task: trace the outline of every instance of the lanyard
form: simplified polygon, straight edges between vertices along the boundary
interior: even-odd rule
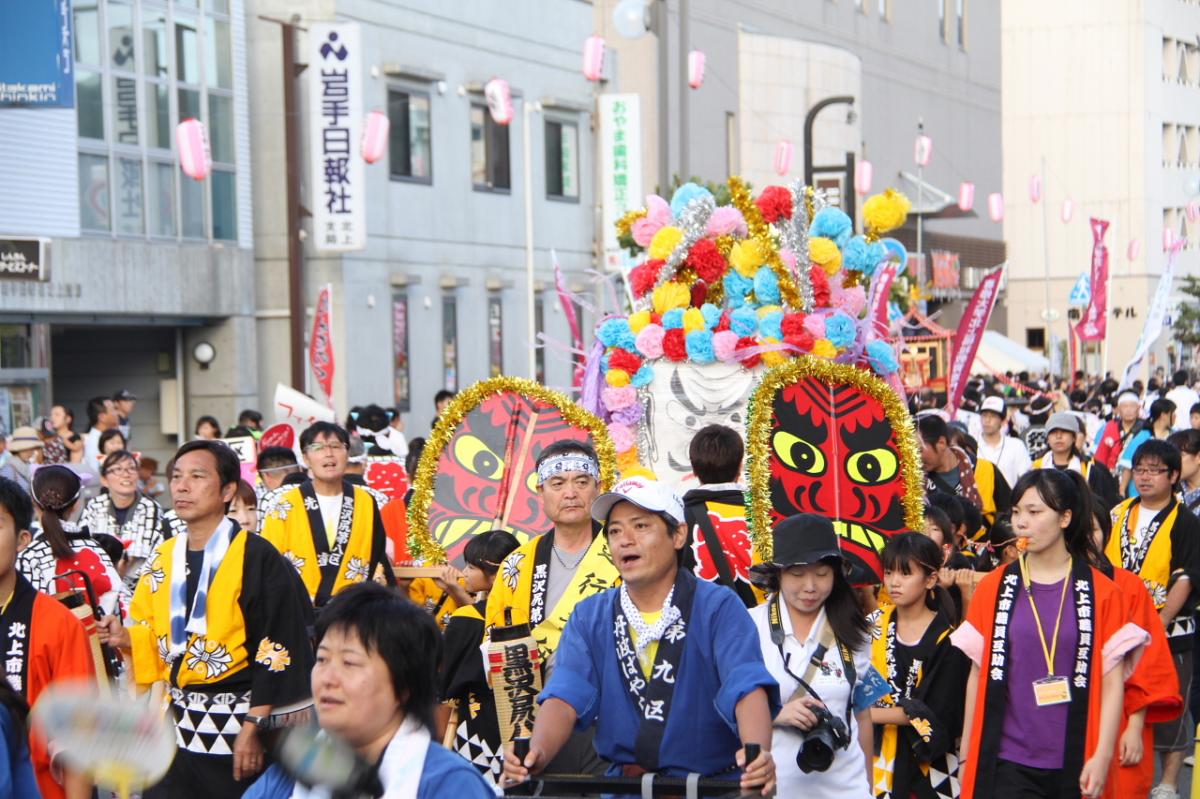
[[[1026,558],[1022,556],[1019,560],[1023,582],[1029,599],[1040,641],[1047,664],[1048,676],[1054,676],[1054,661],[1067,592],[1068,585],[1070,581],[1070,568],[1063,581],[1063,589],[1052,639],[1048,647],[1036,603],[1033,598],[1031,584]]]

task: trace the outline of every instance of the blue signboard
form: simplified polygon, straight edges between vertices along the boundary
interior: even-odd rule
[[[3,0],[0,4],[0,106],[41,107],[73,107],[75,99],[71,0]]]

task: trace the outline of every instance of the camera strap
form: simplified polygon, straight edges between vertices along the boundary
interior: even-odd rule
[[[851,727],[851,708],[853,704],[853,690],[856,680],[856,672],[851,654],[847,647],[836,641],[835,634],[827,619],[823,619],[817,646],[810,658],[803,676],[796,675],[790,668],[790,656],[784,650],[785,635],[782,625],[781,597],[777,593],[768,603],[768,620],[772,641],[778,648],[785,672],[799,683],[798,688],[787,701],[798,698],[806,694],[823,703],[824,701],[811,684],[831,645],[837,645],[843,664],[843,671],[850,685],[851,695],[846,704],[845,718],[848,731]]]

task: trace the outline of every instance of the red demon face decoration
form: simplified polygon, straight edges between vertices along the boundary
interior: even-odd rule
[[[543,448],[555,440],[577,440],[595,443],[592,431],[569,422],[562,409],[570,402],[542,389],[548,397],[506,390],[486,396],[465,413],[451,405],[446,412],[452,419],[457,409],[462,419],[441,451],[424,451],[415,488],[421,489],[423,477],[432,477],[432,495],[427,506],[425,527],[434,544],[443,551],[448,562],[462,566],[462,551],[472,535],[495,529],[508,529],[522,542],[549,529],[550,523],[543,511],[537,491],[536,460]],[[434,474],[424,474],[426,458],[437,457]],[[419,511],[419,497],[414,497],[414,511]],[[598,429],[603,429],[600,420],[595,420]],[[580,409],[570,405],[572,411],[582,413]]]
[[[769,400],[769,424],[764,428],[766,457],[759,459],[766,468],[770,527],[796,513],[814,513],[831,519],[838,532],[854,584],[878,583],[882,576],[880,554],[889,537],[921,523],[907,515],[913,505],[906,503],[914,477],[919,487],[919,467],[910,423],[894,424],[878,391],[891,391],[881,383],[869,392],[860,387],[866,375],[850,383],[807,374],[780,386]],[[836,369],[855,369],[831,364]]]

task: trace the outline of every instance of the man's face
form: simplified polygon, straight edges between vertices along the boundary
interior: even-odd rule
[[[1056,454],[1067,454],[1071,451],[1076,439],[1076,435],[1070,431],[1059,429],[1051,430],[1047,435],[1047,443],[1050,449]]]
[[[17,530],[14,519],[6,509],[0,507],[0,577],[9,574],[14,567],[17,553],[29,544],[31,536],[29,530]]]
[[[1190,421],[1192,429],[1200,429],[1200,412],[1192,412],[1190,415]]]
[[[237,489],[236,482],[221,486],[215,455],[205,450],[196,450],[184,454],[175,461],[170,480],[170,490],[177,516],[186,522],[190,522],[215,516],[224,516],[227,503],[231,501]]]
[[[946,439],[940,437],[932,445],[923,438],[920,439],[921,443],[921,458],[923,467],[925,471],[938,471],[941,466],[945,452],[948,446]]]
[[[117,426],[118,421],[116,415],[116,410],[112,400],[105,400],[104,405],[104,410],[99,417],[99,421],[103,424],[109,427]]]
[[[137,402],[135,399],[121,399],[113,401],[113,404],[116,411],[120,416],[127,418],[132,414]]]
[[[1170,496],[1173,484],[1178,480],[1178,473],[1170,471],[1158,458],[1142,458],[1134,467],[1133,472],[1134,482],[1143,501],[1147,501],[1152,503],[1164,501]]]
[[[556,525],[578,525],[590,519],[591,506],[599,491],[598,482],[591,476],[582,472],[566,472],[553,475],[538,488],[546,516]]]
[[[56,430],[61,429],[66,426],[68,418],[65,409],[61,406],[56,405],[51,408],[50,417],[51,424]]]
[[[321,433],[314,440],[304,451],[304,460],[314,479],[329,482],[340,481],[346,472],[348,461],[348,450],[345,444],[340,441],[336,435]]]
[[[610,512],[605,531],[613,559],[624,582],[634,587],[655,582],[677,568],[677,551],[685,544],[687,527],[679,525],[673,530],[669,529],[664,519],[629,502],[619,502]]]
[[[1138,417],[1139,405],[1133,401],[1125,401],[1118,405],[1118,413],[1122,421],[1128,424],[1135,422]]]
[[[980,414],[981,427],[985,435],[993,436],[1000,432],[1003,421],[1002,415],[989,411],[985,411]]]
[[[446,398],[437,401],[435,405],[437,415],[440,416],[446,406],[451,400],[450,398]]]

